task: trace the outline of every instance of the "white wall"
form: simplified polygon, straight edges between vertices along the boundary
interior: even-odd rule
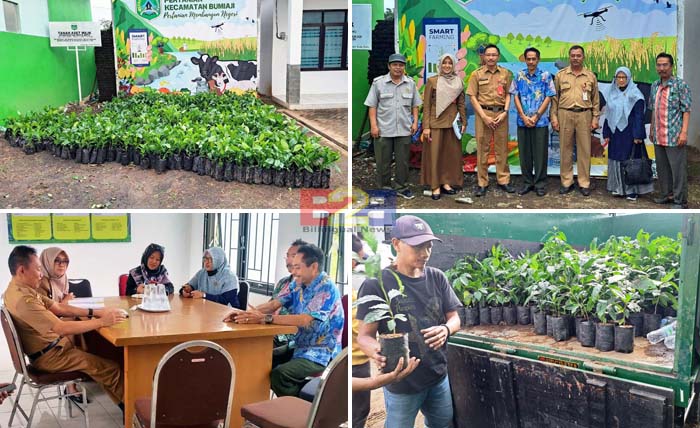
[[[258,92],[267,95],[272,95],[272,75],[273,41],[275,37],[274,14],[274,1],[268,1],[258,0],[258,58],[262,60],[258,61],[259,74],[258,83]]]
[[[272,84],[271,86],[272,94],[283,97],[281,98],[286,100],[286,77],[288,58],[288,44],[287,40],[282,40],[277,38],[275,34],[284,32],[288,35],[289,32],[287,20],[287,12],[288,4],[287,0],[268,0],[271,5],[273,14],[272,49],[272,56],[271,60],[272,64],[271,71]],[[275,1],[277,5],[276,15],[275,13]],[[262,62],[263,56],[260,56]]]
[[[697,24],[700,19],[700,2],[691,0],[683,2],[682,13],[683,11],[683,22],[679,23],[678,33],[679,35],[679,68],[682,76],[690,86],[693,98],[693,102],[689,132],[689,143],[700,148],[700,111],[697,106],[700,105],[700,57],[696,54],[697,50],[698,41],[700,41],[700,29]]]
[[[301,86],[300,90],[302,95],[307,94],[347,94],[348,90],[348,70],[339,70],[337,71],[301,71]]]
[[[48,24],[48,7],[47,0],[12,0],[19,5],[20,25],[20,33],[22,34],[49,37]],[[0,31],[6,31],[4,13],[2,5],[0,2]]]
[[[132,241],[127,243],[95,243],[85,244],[69,243],[56,245],[66,249],[71,261],[68,272],[70,278],[85,278],[90,279],[94,296],[118,296],[118,276],[139,264],[143,251],[148,244],[155,242],[165,247],[164,263],[177,290],[181,284],[185,283],[195,271],[201,268],[203,219],[203,214],[131,214],[131,231]],[[3,261],[0,270],[0,294],[4,292],[10,280],[10,276],[6,262],[8,256],[14,246],[8,243],[7,216],[3,213],[0,217],[0,257]],[[0,340],[0,371],[11,370],[11,361],[5,340]],[[32,245],[39,251],[51,245]]]
[[[343,0],[304,0],[304,10],[320,10],[343,9],[348,10],[348,2]]]
[[[94,296],[118,296],[118,277],[139,264],[142,253],[149,243],[157,243],[165,247],[164,265],[168,268],[170,278],[176,287],[186,282],[201,265],[201,239],[202,231],[201,220],[202,214],[131,214],[131,242],[121,243],[69,243],[56,245],[66,250],[71,261],[68,270],[69,278],[89,278]],[[14,246],[8,243],[7,224],[7,216],[3,214],[0,218],[0,255],[5,261]],[[0,293],[5,290],[10,280],[10,274],[4,262],[0,272]],[[33,245],[39,252],[52,245]]]

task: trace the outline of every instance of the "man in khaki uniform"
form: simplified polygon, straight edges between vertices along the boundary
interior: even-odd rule
[[[388,60],[389,73],[374,79],[364,104],[368,107],[371,130],[370,134],[375,140],[374,144],[375,152],[377,188],[391,188],[391,171],[392,155],[395,160],[396,170],[396,175],[393,188],[397,191],[397,195],[405,199],[412,199],[416,196],[411,191],[408,182],[411,136],[417,132],[418,122],[418,109],[422,102],[420,95],[413,79],[405,75],[406,58],[400,54],[391,54]]]
[[[4,303],[11,315],[24,349],[34,367],[42,371],[53,373],[73,371],[83,372],[105,388],[114,401],[123,409],[123,380],[119,365],[115,362],[90,354],[76,348],[66,336],[82,333],[111,325],[124,320],[125,316],[120,309],[113,308],[97,309],[84,309],[57,302],[37,293],[42,274],[40,261],[34,248],[20,245],[14,248],[9,257],[8,263],[12,278],[4,295]],[[62,320],[59,316],[74,317],[88,317],[92,319],[82,321]]]
[[[584,48],[578,45],[574,45],[569,49],[570,65],[559,71],[555,77],[555,86],[556,94],[553,98],[550,114],[551,122],[553,129],[559,132],[560,142],[560,177],[561,181],[560,194],[566,194],[573,190],[573,142],[575,137],[577,154],[577,170],[579,190],[585,196],[590,196],[590,178],[591,132],[599,127],[599,95],[597,78],[592,72],[583,66],[583,61],[585,56]]]
[[[508,193],[512,193],[516,190],[510,185],[510,174],[507,162],[508,150],[507,146],[508,136],[508,110],[510,106],[510,97],[509,90],[512,79],[511,72],[497,64],[500,57],[500,49],[494,45],[488,45],[485,49],[484,56],[486,64],[473,72],[470,77],[467,92],[471,99],[472,105],[475,111],[476,120],[475,124],[477,145],[478,185],[474,196],[483,196],[486,192],[489,184],[488,173],[488,158],[491,138],[493,138],[496,158],[497,184],[499,188]]]

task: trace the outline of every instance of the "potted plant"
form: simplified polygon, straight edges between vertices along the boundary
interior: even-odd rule
[[[407,322],[407,317],[403,314],[395,312],[391,305],[393,300],[399,296],[403,295],[403,284],[391,269],[387,270],[396,276],[398,289],[385,290],[382,278],[383,274],[380,265],[380,256],[377,252],[377,242],[375,236],[367,228],[363,232],[363,236],[374,254],[364,262],[366,277],[377,279],[382,295],[366,295],[361,297],[353,302],[353,307],[370,303],[377,303],[370,307],[371,311],[367,313],[363,321],[367,324],[386,320],[386,326],[390,333],[379,334],[379,341],[382,355],[386,357],[386,364],[382,371],[389,374],[397,367],[399,359],[403,358],[403,362],[405,365],[409,358],[408,333],[396,333],[397,320]]]
[[[609,317],[611,302],[607,297],[604,299],[599,299],[596,306],[596,314],[600,322],[596,326],[596,331],[595,348],[602,352],[608,352],[614,350],[614,324],[610,323],[610,318]]]
[[[454,289],[456,294],[465,306],[459,309],[462,326],[469,327],[480,324],[479,313],[479,304],[484,298],[488,292],[487,288],[483,284],[479,275],[479,270],[473,267],[478,265],[474,256],[470,255],[456,262],[454,267],[445,272]]]
[[[610,290],[613,297],[610,307],[609,307],[612,312],[611,317],[615,320],[614,337],[614,348],[616,352],[631,353],[634,348],[634,326],[626,323],[632,313],[637,313],[642,310],[639,304],[640,297],[633,288],[625,286],[611,285]]]

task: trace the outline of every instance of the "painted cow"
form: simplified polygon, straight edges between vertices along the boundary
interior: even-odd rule
[[[217,92],[221,94],[225,91],[235,89],[252,90],[256,89],[257,67],[254,61],[219,61],[218,56],[212,56],[200,53],[200,57],[192,57],[191,62],[199,67],[200,76],[206,81],[211,83],[212,88],[216,88]]]

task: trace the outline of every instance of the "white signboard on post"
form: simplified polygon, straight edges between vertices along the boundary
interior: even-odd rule
[[[50,42],[50,47],[56,47],[101,46],[101,35],[100,24],[97,22],[49,22]]]
[[[352,50],[372,50],[372,4],[352,4]]]

